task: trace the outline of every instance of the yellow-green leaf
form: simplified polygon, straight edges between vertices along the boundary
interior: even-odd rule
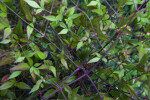
[[[42,58],[42,60],[46,58],[45,54],[44,53],[40,51],[36,51],[36,52],[40,58],[41,60]]]
[[[56,17],[54,16],[44,16],[42,17],[50,21],[57,21]]]
[[[67,34],[68,30],[69,29],[63,29],[62,31],[57,34]]]
[[[49,68],[53,73],[56,78],[56,70],[54,66],[50,66],[50,68]]]
[[[8,79],[11,79],[16,77],[21,74],[22,71],[16,71],[12,73]]]
[[[27,35],[29,40],[30,38],[31,33],[33,32],[33,28],[32,27],[34,27],[33,23],[30,23],[31,26],[28,25],[27,27]],[[31,27],[31,26],[33,26]]]
[[[29,3],[27,4],[34,8],[41,8],[35,1],[31,0],[23,0],[27,3]]]
[[[61,58],[61,63],[66,67],[64,68],[68,69],[68,66],[66,60],[63,58]]]

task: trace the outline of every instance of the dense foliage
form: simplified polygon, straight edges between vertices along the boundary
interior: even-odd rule
[[[1,80],[0,91],[0,99],[3,100],[49,100],[53,99],[66,100],[102,100],[100,99],[109,100],[128,100],[135,99],[146,100],[150,99],[150,54],[150,4],[149,0],[0,0],[0,76]]]

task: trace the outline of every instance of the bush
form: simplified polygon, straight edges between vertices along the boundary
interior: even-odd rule
[[[149,43],[150,33],[150,11],[150,4],[149,0],[103,0],[47,0],[0,0],[0,30],[1,34],[0,61],[1,75],[0,98],[4,100],[15,99],[32,99],[39,100],[37,99],[46,100],[53,99],[78,100],[98,100],[102,99],[107,100],[119,99],[119,100],[142,99],[150,100],[150,80],[149,55],[150,47]]]

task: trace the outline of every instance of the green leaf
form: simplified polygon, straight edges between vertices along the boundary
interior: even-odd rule
[[[26,58],[24,57],[19,57],[15,62],[16,63],[21,62]]]
[[[123,6],[126,2],[128,0],[119,0],[117,4],[115,5],[115,9],[116,8],[120,7],[121,8],[120,6]]]
[[[80,16],[80,14],[74,14],[72,15],[67,19],[72,20]]]
[[[16,77],[20,75],[22,71],[16,71],[12,73],[8,79],[11,79]]]
[[[40,51],[39,47],[35,44],[33,42],[28,45],[30,46],[32,50],[36,51]]]
[[[33,60],[30,58],[28,57],[26,58],[28,61],[29,66],[33,66]]]
[[[56,16],[57,21],[62,21],[63,16],[64,15],[60,14]]]
[[[38,80],[37,82],[33,87],[30,92],[30,93],[34,92],[38,90],[42,82],[42,80]]]
[[[147,23],[150,24],[150,20],[147,18],[141,18],[141,22]]]
[[[40,4],[41,8],[44,8],[44,0],[41,0]]]
[[[101,34],[98,35],[98,38],[105,41],[109,41],[109,37],[108,39],[107,35],[101,33]]]
[[[100,9],[95,9],[91,11],[94,12],[100,15],[103,15],[104,14],[102,10]]]
[[[11,33],[12,32],[10,27],[9,27],[5,29],[4,32],[3,40],[5,40]]]
[[[29,5],[34,8],[41,8],[35,1],[31,0],[23,0],[29,4],[27,5]]]
[[[6,39],[0,42],[2,44],[7,44],[12,40]]]
[[[30,66],[26,63],[21,63],[19,64],[9,70],[14,70],[15,71],[16,70],[21,71],[30,69]]]
[[[69,29],[65,29],[61,30],[58,34],[67,34],[68,30]]]
[[[36,52],[40,58],[41,60],[42,58],[42,60],[46,58],[45,54],[44,53],[40,51],[36,51]]]
[[[81,48],[83,45],[83,41],[80,41],[77,45],[77,49],[76,47],[77,50]]]
[[[52,93],[54,90],[55,89],[51,89],[47,91],[45,92],[47,93],[44,93],[43,97],[45,97]],[[55,95],[50,96],[53,97]]]
[[[75,7],[73,7],[67,10],[67,15],[70,16],[73,14],[74,14],[75,10]]]
[[[58,23],[60,24],[60,27],[65,28],[67,28],[66,24],[62,22]]]
[[[71,21],[70,19],[67,23],[68,25],[69,30],[72,26],[73,24],[73,23],[72,19]]]
[[[140,62],[143,66],[145,64],[149,57],[149,53],[148,53],[144,54],[144,55],[141,60]]]
[[[44,10],[42,9],[37,9],[36,12],[36,14],[38,14],[42,12]]]
[[[23,1],[25,0],[20,0],[20,8],[22,9],[20,9],[23,13],[25,16],[25,17],[28,21],[32,21],[33,20],[30,9],[26,2]]]
[[[67,70],[68,68],[68,66],[66,61],[62,56],[61,61],[61,63],[64,65]]]
[[[132,87],[133,86],[131,86],[128,84],[125,85],[127,90],[138,99],[139,99],[139,98],[136,93]]]
[[[39,69],[33,67],[34,73],[39,76],[40,76],[40,72]]]
[[[132,69],[136,67],[136,64],[130,63],[129,64],[123,63],[123,67],[128,69]]]
[[[145,50],[143,46],[141,45],[140,44],[139,51],[139,60],[140,62],[145,53]]]
[[[32,66],[30,69],[30,73],[32,73],[34,71],[34,67]]]
[[[4,90],[9,88],[13,86],[15,82],[16,81],[12,80],[6,82],[0,86],[0,90]]]
[[[94,63],[100,60],[100,58],[98,57],[94,57],[96,58],[92,58],[88,63]]]
[[[97,1],[92,1],[86,6],[95,6],[99,3]]]
[[[30,26],[29,25],[27,26],[27,35],[29,40],[30,39],[31,33],[33,32],[34,29],[32,27],[34,27],[33,23],[30,23],[31,26]],[[31,27],[31,26],[33,26]]]
[[[42,17],[50,21],[57,21],[56,17],[54,16],[44,16]]]
[[[7,19],[5,18],[0,17],[0,30],[6,27],[9,27],[9,23]]]
[[[69,83],[75,80],[76,78],[76,76],[72,76],[64,83]]]
[[[0,16],[4,18],[7,17],[7,13],[3,12],[2,13],[1,11]]]
[[[63,89],[69,94],[73,93],[72,92],[71,88],[68,86]]]
[[[30,86],[23,82],[19,82],[15,84],[17,85],[16,86],[21,89],[31,89]]]
[[[26,57],[32,57],[35,53],[31,51],[25,51]]]
[[[68,4],[67,0],[63,0],[61,1],[64,6],[67,6]]]
[[[39,67],[37,68],[41,70],[43,69],[44,70],[48,70],[50,68],[49,65],[45,64],[43,64]]]
[[[6,6],[1,3],[0,2],[0,7],[1,11],[6,12],[7,12],[7,10]]]
[[[126,71],[122,70],[120,71],[115,71],[112,73],[114,73],[118,74],[120,81],[123,76],[124,76],[124,72]]]
[[[50,66],[50,68],[49,68],[53,73],[56,78],[56,68],[54,66]]]
[[[36,63],[35,62],[34,67],[37,67],[41,65],[41,63]]]

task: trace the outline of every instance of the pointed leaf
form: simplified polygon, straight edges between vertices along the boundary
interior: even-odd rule
[[[34,27],[33,23],[30,23],[31,26],[28,25],[27,27],[27,35],[29,40],[30,39],[31,33],[33,32],[33,28],[32,27]],[[33,26],[31,27],[31,26]]]
[[[61,58],[61,63],[66,67],[64,68],[68,69],[68,66],[66,60],[63,58]]]
[[[67,6],[68,5],[67,0],[62,0],[62,4],[65,6]]]
[[[25,17],[28,21],[32,21],[33,20],[30,9],[26,2],[23,1],[25,0],[20,0],[20,7],[21,9],[20,10],[24,13]]]
[[[34,73],[39,76],[40,76],[40,72],[39,69],[33,67]]]
[[[54,16],[44,16],[42,17],[50,21],[57,21],[56,17]]]
[[[26,57],[20,57],[14,62],[18,63],[16,62],[22,62],[25,58]]]
[[[30,73],[34,81],[36,78],[36,76],[34,72],[33,71],[31,72]]]
[[[4,90],[9,88],[13,86],[15,82],[14,80],[10,80],[12,81],[8,81],[3,84],[0,86],[0,90]]]
[[[12,40],[6,39],[0,42],[2,44],[7,44]]]
[[[13,63],[14,61],[14,57],[13,59],[12,55],[9,54],[5,56],[6,57],[1,58],[0,62],[0,66],[1,66]]]
[[[17,85],[16,86],[21,89],[31,89],[30,86],[23,82],[19,82],[15,84]]]
[[[148,59],[149,57],[149,53],[148,53],[144,54],[144,55],[141,60],[140,63],[144,65]]]
[[[29,4],[27,5],[29,5],[34,8],[41,8],[35,1],[31,0],[23,0]]]
[[[128,84],[125,85],[127,90],[138,99],[139,99],[139,98],[136,93],[132,87],[133,86],[131,86]]]
[[[45,54],[44,53],[40,51],[36,51],[36,52],[40,58],[41,60],[42,58],[42,60],[46,58]]]
[[[36,14],[41,13],[43,10],[44,9],[37,9]]]
[[[4,82],[8,80],[9,76],[8,73],[7,75],[3,76],[1,80],[1,82]]]
[[[100,15],[103,15],[103,11],[100,9],[95,9],[91,11],[94,12]]]
[[[4,35],[3,40],[5,40],[11,33],[12,32],[10,27],[6,28],[4,31]]]
[[[73,7],[67,10],[67,15],[70,16],[73,14],[74,14],[75,10],[75,7]]]
[[[22,71],[16,71],[12,73],[8,79],[11,79],[16,77],[21,74]]]
[[[47,93],[44,93],[43,97],[45,97],[52,93],[54,90],[55,89],[51,89],[47,91],[45,92]],[[55,95],[50,96],[53,97]]]
[[[80,14],[74,14],[72,15],[67,19],[72,20],[80,16]]]
[[[14,70],[15,71],[16,70],[21,71],[30,69],[30,66],[26,63],[21,63],[19,64],[9,70]]]
[[[97,1],[92,1],[86,6],[95,6],[99,3]]]
[[[38,90],[42,82],[42,80],[38,80],[37,82],[33,87],[30,92],[30,93],[34,92]]]
[[[48,70],[49,68],[50,67],[46,64],[43,64],[39,67],[37,68],[41,70],[43,69],[44,70]]]
[[[62,29],[64,30],[60,30],[62,31],[57,34],[67,34],[68,30],[69,29]]]
[[[100,60],[100,58],[98,57],[96,57],[92,59],[87,63],[94,63]]]
[[[81,48],[83,45],[83,41],[80,41],[77,45],[77,50]]]
[[[54,66],[50,66],[50,68],[49,68],[53,73],[56,78],[56,70]]]

